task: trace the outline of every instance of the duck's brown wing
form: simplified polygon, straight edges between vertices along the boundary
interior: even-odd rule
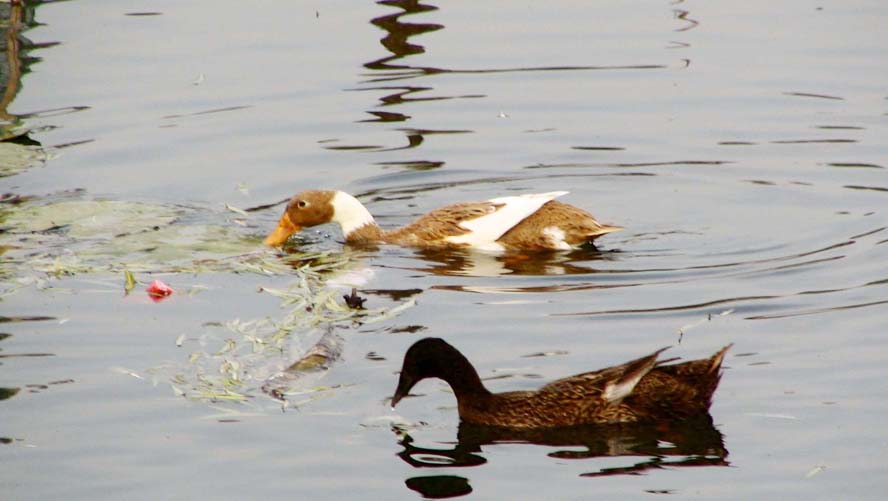
[[[623,229],[623,227],[601,224],[589,212],[571,205],[553,200],[548,202],[533,214],[526,218],[503,235],[499,240],[504,246],[509,247],[529,249],[554,249],[551,237],[553,227],[564,233],[564,242],[571,246],[578,246],[592,241],[602,235]]]
[[[620,404],[628,395],[632,394],[636,385],[655,365],[657,356],[663,349],[649,355],[617,366],[596,371],[580,374],[552,382],[539,389],[531,399],[534,403],[532,412],[541,416],[539,420],[547,419],[550,426],[569,426],[582,424],[628,422],[636,420],[631,410]]]
[[[640,380],[655,366],[658,355],[668,348],[662,348],[646,356],[615,366],[591,372],[584,373],[554,381],[542,387],[538,392],[543,393],[568,394],[582,395],[588,398],[600,398],[609,405],[617,404],[624,398],[631,393]]]
[[[409,225],[389,233],[389,239],[398,243],[414,245],[446,245],[446,238],[467,234],[469,230],[459,225],[462,222],[472,220],[495,212],[499,208],[497,204],[485,201],[454,204],[437,209],[424,215]]]

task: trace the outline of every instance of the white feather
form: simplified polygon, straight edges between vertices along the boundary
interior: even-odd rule
[[[334,211],[332,221],[339,223],[342,229],[343,235],[347,237],[351,232],[369,223],[375,223],[374,219],[368,210],[354,197],[342,191],[337,191],[331,201]]]
[[[610,403],[618,402],[631,393],[642,377],[647,374],[647,370],[641,371],[634,377],[630,379],[612,383],[608,383],[605,387],[602,397]]]
[[[552,244],[553,248],[561,250],[571,250],[572,246],[565,241],[566,232],[557,226],[550,226],[543,229],[543,234],[549,238]]]
[[[569,192],[563,191],[546,193],[503,197],[488,200],[492,203],[503,206],[493,213],[460,223],[463,228],[470,230],[466,234],[446,238],[449,242],[457,244],[467,244],[473,247],[488,250],[503,250],[502,246],[495,241],[513,227],[538,210],[546,203]]]

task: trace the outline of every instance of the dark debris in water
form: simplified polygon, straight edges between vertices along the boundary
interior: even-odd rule
[[[353,309],[364,309],[363,305],[367,298],[360,297],[357,293],[356,288],[352,288],[350,295],[343,295],[343,298],[348,306]]]
[[[15,323],[19,322],[40,321],[45,321],[56,320],[56,317],[46,316],[0,316],[0,323]]]
[[[410,333],[410,334],[422,331],[428,328],[421,325],[407,325],[409,326],[397,327],[393,327],[389,329],[389,332],[397,334],[404,333]]]

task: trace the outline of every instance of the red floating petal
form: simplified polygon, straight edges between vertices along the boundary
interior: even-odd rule
[[[154,280],[154,281],[150,283],[146,290],[153,301],[157,302],[162,300],[174,292],[174,290],[162,281],[158,280]]]

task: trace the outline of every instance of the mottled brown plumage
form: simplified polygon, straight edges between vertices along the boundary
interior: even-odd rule
[[[685,419],[707,412],[719,381],[722,360],[730,345],[708,358],[670,365],[657,364],[657,357],[665,348],[624,364],[557,380],[535,391],[519,391],[493,394],[485,388],[473,366],[460,352],[441,339],[427,338],[415,343],[406,353],[397,388],[392,400],[393,408],[416,383],[425,378],[440,378],[448,383],[456,394],[460,419],[469,423],[522,429],[547,428],[593,424],[635,423]]]
[[[461,222],[471,220],[495,212],[499,205],[488,202],[470,202],[449,205],[432,211],[422,216],[407,226],[383,233],[383,242],[409,246],[428,247],[447,246],[446,237],[464,235],[468,230],[460,226]]]
[[[294,196],[288,204],[275,230],[266,238],[265,243],[273,246],[282,245],[289,236],[303,228],[336,221],[342,227],[346,242],[354,244],[386,243],[419,247],[466,247],[477,246],[481,248],[534,250],[564,250],[590,243],[601,235],[622,229],[618,226],[602,225],[586,211],[551,199],[567,192],[508,197],[488,201],[461,203],[446,206],[428,213],[407,226],[389,231],[380,228],[366,209],[353,197],[343,192],[324,190],[308,190]],[[528,210],[516,210],[518,216],[498,218],[495,222],[479,224],[475,231],[471,226],[485,216],[491,216],[502,210],[502,214],[511,213],[503,208],[512,203],[515,207],[528,206]],[[476,238],[473,233],[483,235]]]
[[[558,228],[565,232],[565,240],[572,248],[592,243],[597,237],[623,228],[619,227],[601,224],[589,213],[574,206],[553,200],[545,204],[536,212],[522,221],[502,236],[498,241],[510,248],[519,248],[527,250],[547,250],[552,248],[550,240],[546,233],[546,228],[551,226],[553,221],[558,221]]]

